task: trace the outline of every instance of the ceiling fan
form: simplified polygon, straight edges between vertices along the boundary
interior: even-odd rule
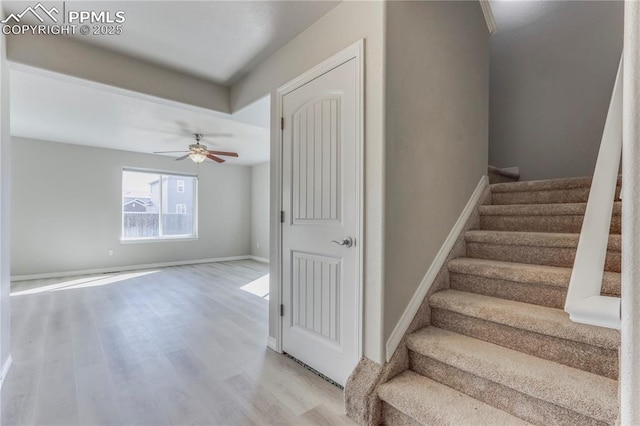
[[[197,143],[189,145],[189,151],[168,151],[154,152],[154,154],[175,153],[187,152],[187,154],[176,159],[176,161],[180,161],[189,158],[196,163],[200,163],[204,161],[208,158],[219,163],[225,162],[225,159],[220,158],[220,156],[238,157],[238,154],[234,152],[208,150],[206,146],[199,143],[204,137],[204,135],[200,133],[194,133],[193,135]]]

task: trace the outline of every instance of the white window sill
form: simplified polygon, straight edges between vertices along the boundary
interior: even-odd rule
[[[120,239],[120,244],[141,244],[154,243],[175,242],[183,242],[196,241],[199,239],[197,236],[193,237],[182,237],[178,236],[176,237],[163,237],[155,238],[133,239]]]

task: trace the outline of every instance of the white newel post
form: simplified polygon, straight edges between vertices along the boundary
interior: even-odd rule
[[[622,224],[622,241],[621,342],[621,365],[620,380],[621,414],[620,423],[624,426],[640,425],[640,2],[626,0],[625,4],[624,41],[623,120],[623,154],[622,183],[623,199]]]

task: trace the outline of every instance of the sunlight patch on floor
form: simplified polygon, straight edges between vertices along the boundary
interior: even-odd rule
[[[241,289],[264,299],[269,300],[269,274],[267,274],[241,287]]]
[[[90,277],[86,277],[49,285],[13,292],[12,291],[11,296],[19,296],[66,290],[102,286],[136,278],[145,276],[159,272],[160,271],[154,270],[152,271],[137,272],[116,274],[105,276],[103,275]]]

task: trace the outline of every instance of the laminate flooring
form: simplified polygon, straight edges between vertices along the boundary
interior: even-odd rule
[[[19,425],[332,425],[355,424],[344,415],[343,392],[289,359],[266,348],[268,321],[268,265],[250,260],[243,260],[90,276],[18,282],[12,284],[12,346],[13,366],[3,385],[1,413],[2,426]]]

